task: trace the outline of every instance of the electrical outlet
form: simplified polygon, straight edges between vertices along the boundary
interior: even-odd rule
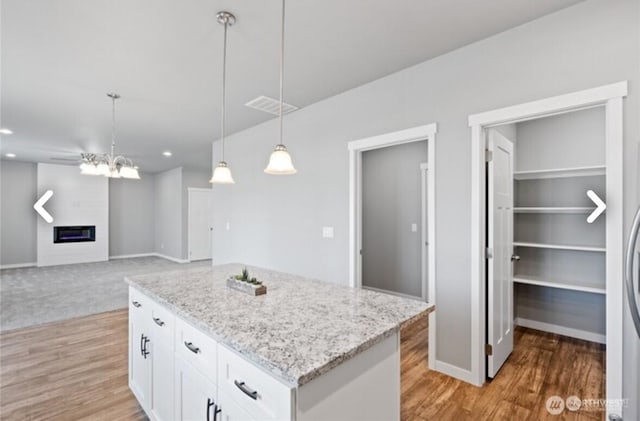
[[[230,222],[227,222],[226,225],[226,230],[230,230]]]
[[[322,230],[322,237],[325,238],[333,238],[334,236],[334,227],[323,227]]]
[[[164,243],[161,243],[160,248],[163,249],[164,249]]]
[[[416,223],[412,223],[414,224],[411,224],[411,232],[416,232],[418,231],[418,227]]]

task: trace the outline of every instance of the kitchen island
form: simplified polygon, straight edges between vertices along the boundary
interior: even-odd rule
[[[428,314],[434,308],[430,304],[371,291],[351,288],[274,271],[248,266],[249,271],[267,286],[267,294],[254,297],[226,287],[227,278],[240,272],[245,265],[229,264],[211,267],[167,272],[125,278],[130,286],[129,385],[151,419],[256,420],[376,419],[385,420],[400,419],[400,360],[399,331],[402,326]]]

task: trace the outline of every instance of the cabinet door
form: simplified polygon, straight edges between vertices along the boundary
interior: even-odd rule
[[[143,408],[147,408],[149,403],[150,379],[150,362],[148,353],[144,350],[149,348],[149,340],[144,315],[145,313],[143,307],[131,307],[129,311],[129,385]]]
[[[220,396],[220,404],[219,408],[221,411],[218,415],[216,421],[254,421],[254,419],[234,401],[225,394],[221,393]]]
[[[173,349],[171,344],[159,339],[158,335],[154,335],[150,343],[150,352],[149,357],[151,365],[151,396],[150,409],[157,421],[171,421],[174,417],[174,356]]]
[[[182,421],[220,421],[220,414],[215,412],[218,407],[216,386],[199,372],[190,364],[177,355],[175,357],[175,419]]]

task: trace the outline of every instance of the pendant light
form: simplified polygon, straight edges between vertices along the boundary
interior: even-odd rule
[[[236,19],[234,15],[226,11],[222,11],[217,14],[217,21],[224,26],[223,51],[222,79],[221,120],[222,159],[218,164],[214,170],[213,175],[209,182],[215,184],[235,184],[229,167],[224,158],[225,146],[225,111],[226,89],[226,63],[227,41],[227,32],[228,26],[233,25]]]
[[[279,109],[280,127],[280,142],[276,146],[270,157],[268,165],[263,172],[274,175],[290,175],[298,173],[293,165],[291,157],[286,147],[283,143],[283,116],[284,100],[283,96],[284,74],[284,53],[285,31],[285,0],[282,0],[282,15],[280,68],[280,105]]]
[[[141,179],[137,167],[135,167],[132,160],[121,155],[116,156],[115,152],[116,140],[116,129],[115,108],[116,100],[121,97],[116,93],[106,93],[112,102],[112,125],[111,148],[110,154],[104,154],[100,156],[90,153],[81,153],[82,161],[80,165],[81,174],[86,175],[100,175],[112,178]]]

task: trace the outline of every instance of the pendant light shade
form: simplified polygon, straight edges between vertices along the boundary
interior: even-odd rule
[[[263,171],[267,174],[276,175],[292,175],[297,173],[297,171],[293,165],[292,159],[285,145],[281,144],[278,144],[270,156],[269,162],[267,168]]]
[[[228,26],[235,24],[236,19],[234,15],[226,11],[222,11],[217,14],[217,21],[224,26],[223,51],[222,80],[221,113],[221,132],[222,154],[222,159],[217,165],[209,182],[213,184],[235,184],[231,171],[224,157],[225,149],[225,115],[226,93],[226,64],[227,42],[227,32]]]
[[[121,167],[119,172],[121,177],[123,178],[130,179],[140,179],[140,176],[137,169],[133,167],[129,166],[123,166],[125,167]]]
[[[226,162],[220,161],[214,170],[212,178],[208,181],[211,183],[218,184],[236,184],[233,178],[230,170]]]
[[[277,175],[290,175],[298,173],[293,165],[292,158],[283,142],[283,118],[284,96],[284,53],[285,31],[285,0],[282,0],[281,42],[280,69],[280,105],[279,109],[280,129],[280,142],[276,146],[270,156],[269,162],[264,171],[266,174]]]

